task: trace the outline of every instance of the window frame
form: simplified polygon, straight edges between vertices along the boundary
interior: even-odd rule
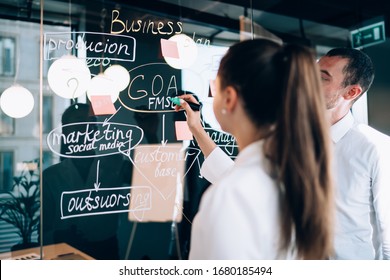
[[[0,150],[0,175],[1,173],[0,180],[0,193],[7,193],[11,191],[12,191],[13,185],[13,180],[15,169],[15,152],[12,150]],[[5,175],[4,168],[4,159],[3,161],[4,156],[2,155],[5,153],[9,153],[10,155],[11,160],[10,177],[10,185],[8,189],[4,187],[5,179],[4,173]]]
[[[0,77],[9,78],[15,77],[16,73],[16,61],[17,43],[17,39],[15,36],[4,34],[0,34],[0,61],[1,65],[0,70]],[[6,39],[13,41],[13,52],[11,55],[11,71],[9,72],[4,72],[4,68],[6,57],[3,53],[4,53],[4,49],[6,49],[3,45],[3,40],[7,40]]]

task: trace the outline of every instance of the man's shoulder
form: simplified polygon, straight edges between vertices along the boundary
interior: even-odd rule
[[[381,155],[384,156],[390,156],[390,137],[376,129],[368,125],[359,123],[354,125],[347,133],[342,145],[346,149],[351,151],[354,155],[358,157],[363,155],[368,156],[368,153],[375,158]]]
[[[69,159],[66,159],[62,161],[54,164],[50,166],[43,170],[42,178],[44,181],[51,180],[49,181],[56,180],[60,180],[62,179],[58,179],[61,178],[63,179],[64,176],[69,176],[68,165],[68,163]]]
[[[49,166],[43,170],[43,174],[46,174],[51,173],[57,170],[61,170],[66,164],[66,162],[62,161],[57,163],[56,163],[50,166]]]
[[[389,136],[374,128],[368,125],[360,123],[356,124],[355,124],[351,130],[351,133],[353,133],[353,136],[358,137],[362,140],[364,140],[369,144],[374,144],[372,145],[384,143],[386,144],[390,144],[390,138]]]

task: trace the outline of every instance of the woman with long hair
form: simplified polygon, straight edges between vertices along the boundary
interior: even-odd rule
[[[238,43],[231,47],[221,61],[216,80],[216,93],[214,97],[213,108],[216,118],[222,129],[235,137],[239,148],[239,154],[234,162],[208,137],[199,120],[199,112],[192,110],[187,102],[197,102],[193,96],[187,95],[180,96],[182,104],[175,109],[185,108],[188,125],[206,158],[202,166],[202,175],[212,183],[203,196],[199,210],[193,221],[189,259],[326,259],[332,254],[333,196],[333,188],[331,174],[331,148],[325,104],[321,92],[321,81],[313,53],[306,47],[295,45],[280,45],[268,40],[256,39]]]

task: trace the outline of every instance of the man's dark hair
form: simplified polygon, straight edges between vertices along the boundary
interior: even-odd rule
[[[345,78],[343,82],[344,87],[351,85],[356,84],[360,85],[362,89],[362,93],[366,92],[370,87],[374,79],[375,72],[373,64],[369,56],[363,52],[359,50],[351,48],[334,48],[327,53],[326,56],[331,57],[337,56],[348,59],[348,63],[343,70],[343,73],[345,73]]]

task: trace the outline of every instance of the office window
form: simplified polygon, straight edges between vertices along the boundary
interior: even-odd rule
[[[45,43],[45,46],[44,51],[45,49],[43,64],[43,78],[47,79],[47,75],[50,67],[53,63],[55,61],[54,59],[50,59],[53,55],[52,56],[53,51],[51,50],[49,50],[48,43]],[[37,71],[37,75],[39,76],[39,71]]]
[[[50,66],[58,59],[65,55],[67,55],[71,53],[64,48],[60,49],[53,49],[53,45],[51,47],[49,42],[46,42],[45,45],[44,50],[43,69],[43,78],[47,79],[47,76]],[[70,39],[64,35],[63,41],[65,41],[65,42]],[[37,74],[39,74],[39,71],[37,71]]]
[[[53,165],[54,162],[53,157],[53,153],[50,151],[43,151],[43,159],[42,157],[43,163],[43,169],[41,170],[44,170],[52,165]]]
[[[15,124],[14,118],[12,118],[7,115],[1,110],[0,111],[0,135],[2,136],[13,135],[14,133],[14,122]]]
[[[43,99],[43,133],[47,134],[48,133],[53,129],[53,97],[51,96],[45,96],[44,94]]]
[[[13,152],[5,151],[0,151],[0,192],[6,192],[11,191],[13,182],[13,171],[14,173],[13,166]]]
[[[0,76],[4,76],[9,77],[15,76],[15,39],[13,38],[0,36]]]

